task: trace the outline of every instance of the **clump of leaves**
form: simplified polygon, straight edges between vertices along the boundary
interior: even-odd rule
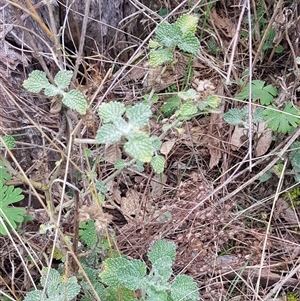
[[[277,109],[272,103],[275,97],[278,93],[277,89],[271,85],[266,86],[264,81],[258,80],[254,80],[251,85],[252,99],[254,101],[259,101],[261,105],[265,106],[265,108],[258,108],[254,111],[252,123],[257,123],[266,121],[268,126],[272,131],[285,134],[294,130],[300,123],[299,110],[290,102],[286,102],[283,110]],[[248,112],[247,106],[240,109],[234,108],[224,114],[224,120],[230,124],[237,126],[237,125],[241,125],[249,129]],[[237,94],[236,98],[242,100],[249,99],[249,91],[250,87],[248,83],[241,92]]]
[[[49,97],[53,97],[58,95],[62,95],[62,103],[66,106],[77,111],[80,114],[85,115],[88,105],[82,93],[78,90],[74,89],[68,92],[64,92],[70,84],[73,75],[73,71],[62,70],[57,73],[54,79],[55,85],[50,84],[46,76],[45,72],[36,70],[29,74],[29,78],[23,82],[23,87],[30,92],[35,93],[40,93],[43,89],[45,95]]]
[[[49,276],[47,280],[48,268],[42,268],[42,275],[40,283],[43,288],[45,288],[45,293],[41,290],[37,290],[29,292],[25,297],[24,301],[35,301],[39,300],[48,301],[62,301],[60,300],[70,301],[78,295],[80,291],[80,287],[77,283],[76,277],[74,276],[68,279],[65,278],[65,276],[62,277],[57,270],[51,268],[49,272]]]
[[[108,286],[110,294],[117,297],[120,293],[127,293],[139,290],[141,294],[141,300],[154,301],[158,300],[183,301],[195,301],[199,299],[199,294],[197,284],[191,277],[184,275],[178,275],[171,282],[169,278],[173,275],[172,266],[175,260],[176,254],[175,244],[164,240],[160,240],[155,243],[152,249],[147,255],[152,265],[151,271],[147,275],[147,267],[145,263],[139,260],[130,260],[123,257],[111,258],[104,260],[104,268],[100,275],[101,281]],[[133,296],[129,300],[138,300],[132,298]],[[108,300],[118,300],[109,298]]]
[[[22,208],[16,208],[11,205],[20,201],[24,199],[24,195],[22,194],[22,190],[11,185],[9,186],[6,185],[6,182],[10,180],[11,177],[4,166],[0,160],[0,218],[3,222],[0,222],[0,234],[6,236],[7,232],[3,224],[4,223],[7,228],[14,227],[12,228],[16,229],[18,225],[24,221],[24,215],[26,214],[26,210]]]
[[[124,151],[133,158],[144,163],[146,162],[150,162],[153,168],[156,173],[160,173],[164,170],[165,158],[156,154],[161,145],[161,142],[157,136],[150,136],[144,128],[148,125],[151,114],[150,104],[140,103],[127,107],[122,103],[118,102],[102,103],[98,109],[98,113],[103,123],[103,124],[99,129],[96,136],[96,142],[100,144],[111,144],[119,142],[123,139],[125,140],[124,147]]]
[[[150,58],[149,62],[151,66],[155,67],[161,65],[165,63],[174,61],[174,52],[177,47],[184,52],[196,55],[199,49],[200,43],[195,34],[198,22],[198,17],[191,15],[186,14],[178,18],[175,23],[171,24],[164,22],[158,25],[156,31],[156,40],[149,40],[149,46],[151,49],[150,54]]]

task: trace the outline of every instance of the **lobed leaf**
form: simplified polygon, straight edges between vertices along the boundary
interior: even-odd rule
[[[140,128],[148,124],[149,120],[150,117],[152,113],[151,112],[150,106],[143,103],[140,103],[126,109],[126,115],[130,123],[135,127]]]
[[[104,268],[100,275],[101,281],[107,285],[113,288],[117,288],[123,286],[129,289],[134,290],[141,288],[143,285],[143,278],[146,274],[146,265],[139,260],[129,260],[123,257],[118,257],[116,258],[110,258],[106,259],[103,263]]]
[[[58,88],[62,90],[66,89],[70,84],[73,74],[73,72],[69,70],[60,70],[56,75],[54,79],[54,81]]]
[[[122,133],[118,131],[117,130],[114,124],[104,124],[98,129],[97,134],[95,138],[97,143],[102,144],[114,143],[120,141],[121,137],[122,137]]]
[[[187,34],[195,34],[197,27],[197,23],[198,25],[199,18],[194,15],[186,14],[185,14],[176,20],[175,24],[179,26],[184,37]]]
[[[285,107],[283,111],[278,111],[275,106],[271,106],[271,107],[264,110],[264,118],[268,123],[268,127],[274,131],[277,132],[285,134],[294,129],[300,124],[300,118],[299,111],[295,108],[291,102],[285,103]],[[284,113],[289,113],[287,114]]]
[[[180,38],[182,34],[180,27],[176,24],[175,23],[171,24],[170,24],[166,22],[159,24],[156,30],[156,36],[157,42],[169,48],[173,48],[178,45],[179,41],[180,43]]]
[[[190,53],[196,55],[199,50],[200,44],[199,40],[193,34],[189,33],[188,34],[181,38],[181,40],[178,44],[178,48],[185,52]]]
[[[194,89],[190,89],[186,91],[182,91],[178,93],[178,95],[181,99],[186,100],[192,100],[197,98],[197,93]]]
[[[123,103],[114,101],[115,102],[103,103],[101,104],[98,109],[98,113],[100,118],[102,119],[103,123],[113,122],[116,118],[120,118],[123,114],[125,111],[125,106]]]
[[[76,110],[79,114],[83,115],[87,113],[86,112],[88,105],[83,95],[80,91],[74,89],[69,92],[64,94],[62,101],[63,104],[72,109]]]
[[[265,81],[257,80],[253,80],[252,83],[251,92],[252,96],[252,100],[255,101],[259,99],[262,105],[268,105],[273,101],[275,96],[277,96],[278,92],[276,88],[271,85],[269,85],[265,86]],[[236,98],[242,100],[249,99],[249,86],[250,88],[249,82],[242,91],[236,95]]]
[[[150,163],[152,167],[155,172],[155,173],[159,174],[163,172],[164,170],[165,162],[165,158],[163,156],[157,155],[152,158]]]
[[[153,157],[154,149],[150,139],[147,135],[141,133],[137,133],[130,139],[125,143],[124,148],[125,152],[128,154],[132,157],[142,162],[147,163],[145,162],[150,162],[152,157]]]
[[[171,286],[171,296],[173,301],[198,301],[199,299],[199,295],[198,288],[196,283],[191,277],[184,275],[178,275],[174,280]]]
[[[153,246],[152,250],[148,253],[148,257],[152,264],[153,264],[162,257],[166,257],[165,256],[172,258],[172,262],[174,262],[176,254],[176,247],[174,243],[173,242],[169,242],[165,240],[159,240],[158,242],[157,240]]]
[[[26,214],[26,210],[22,208],[16,208],[9,206],[9,205],[20,201],[24,199],[24,195],[22,195],[22,191],[20,188],[16,188],[13,186],[0,185],[0,216],[3,220],[5,224],[9,227],[8,224],[7,219],[12,226],[15,230],[17,228],[17,224],[23,222],[24,218],[25,217],[22,216]],[[7,233],[1,222],[0,224],[0,234],[4,235],[8,234]],[[4,184],[1,180],[0,184]]]
[[[187,120],[189,119],[198,112],[198,108],[197,107],[193,101],[188,101],[184,103],[183,103],[179,109],[177,110],[175,114],[177,115],[179,120]]]
[[[50,85],[50,84],[46,76],[45,72],[37,70],[34,70],[34,71],[30,73],[28,79],[23,81],[23,87],[30,92],[34,93],[38,93],[43,89]]]
[[[156,67],[168,62],[172,62],[174,59],[173,53],[171,49],[167,48],[168,49],[163,49],[151,50],[149,56],[149,62],[150,66],[155,67]]]

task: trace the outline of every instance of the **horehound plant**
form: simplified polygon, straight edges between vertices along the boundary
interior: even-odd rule
[[[164,171],[165,159],[160,153],[161,140],[169,130],[202,113],[206,114],[218,106],[221,101],[216,96],[206,100],[200,101],[197,91],[190,89],[178,93],[179,102],[174,107],[174,112],[160,137],[150,134],[147,130],[152,114],[152,104],[156,96],[152,94],[144,97],[144,101],[127,107],[122,102],[111,102],[101,104],[97,111],[102,122],[92,143],[110,145],[116,143],[121,143],[124,155],[131,159],[120,160],[114,164],[117,172],[97,185],[100,191],[111,178],[116,176],[118,171],[135,163],[139,165],[150,163],[156,173],[160,174]],[[132,298],[127,300],[138,300],[135,290],[140,290],[142,294],[141,300],[198,300],[198,291],[196,283],[189,277],[182,275],[175,277],[173,281],[168,280],[172,274],[172,265],[175,259],[175,245],[164,241],[156,243],[149,254],[149,258],[152,264],[152,269],[149,275],[146,274],[146,266],[143,262],[136,260],[130,260],[123,257],[111,258],[104,261],[104,270],[100,275],[101,281],[108,286],[105,300],[114,300],[120,290]],[[174,51],[178,49],[189,55],[195,55],[199,49],[200,44],[195,35],[198,20],[196,16],[184,15],[172,24],[166,22],[159,25],[156,34],[156,41],[150,41],[150,65],[155,66],[174,63]],[[33,71],[23,85],[28,91],[35,93],[43,92],[48,97],[60,97],[63,104],[82,115],[86,113],[88,105],[82,93],[75,89],[66,93],[73,75],[72,71],[60,70],[54,78],[54,84],[50,84],[43,71]],[[50,277],[46,288],[42,277],[41,285],[45,287],[43,292],[39,291],[27,294],[26,301],[41,297],[41,293],[50,301],[53,293],[53,300],[72,299],[76,294],[78,287],[74,278],[64,281],[60,281],[57,272],[48,269],[45,273]],[[129,276],[138,275],[131,284],[127,281]],[[56,293],[54,288],[64,290],[64,295]],[[74,142],[79,144],[81,139],[74,138]]]

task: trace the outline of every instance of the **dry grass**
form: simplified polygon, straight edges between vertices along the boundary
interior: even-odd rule
[[[299,293],[299,260],[300,248],[299,237],[300,225],[297,199],[289,200],[287,192],[297,185],[287,171],[291,168],[285,164],[281,174],[262,184],[258,178],[276,164],[279,158],[284,157],[290,145],[299,139],[299,129],[291,135],[278,135],[265,154],[255,157],[254,152],[256,142],[254,133],[248,133],[243,146],[238,149],[231,148],[231,139],[234,128],[223,121],[222,114],[229,109],[241,105],[234,98],[240,87],[236,84],[242,79],[261,79],[278,87],[283,98],[298,96],[298,78],[289,71],[295,69],[294,58],[299,55],[292,29],[300,26],[296,9],[289,13],[288,21],[279,24],[283,27],[289,25],[288,29],[278,29],[278,41],[283,47],[282,53],[275,53],[272,48],[263,50],[273,23],[291,7],[284,1],[241,1],[154,1],[150,7],[136,1],[130,1],[129,15],[120,20],[113,39],[102,38],[108,47],[100,50],[93,27],[104,28],[96,12],[98,1],[86,1],[86,9],[90,4],[95,10],[90,15],[83,10],[81,15],[77,14],[78,5],[64,12],[62,42],[56,39],[59,29],[49,13],[47,22],[39,18],[43,6],[28,7],[30,1],[20,1],[23,25],[14,20],[2,19],[3,27],[13,25],[19,29],[33,18],[34,28],[24,36],[23,49],[13,45],[0,65],[1,71],[0,134],[16,134],[17,147],[13,151],[3,150],[0,156],[11,163],[13,174],[11,184],[22,188],[26,199],[21,203],[34,218],[33,222],[24,223],[18,232],[12,231],[10,235],[0,238],[0,293],[11,296],[10,300],[18,300],[39,283],[41,266],[57,267],[59,260],[54,259],[55,246],[68,260],[64,266],[65,274],[76,274],[83,254],[68,243],[66,236],[78,241],[78,221],[89,218],[96,219],[100,234],[108,237],[112,229],[116,235],[114,248],[133,258],[143,258],[155,240],[163,238],[174,241],[178,247],[174,273],[186,273],[195,278],[199,284],[201,300],[283,300],[291,292]],[[117,147],[108,149],[79,143],[69,144],[70,139],[93,139],[100,123],[95,114],[100,103],[119,99],[128,104],[135,104],[145,93],[153,88],[160,98],[154,109],[156,115],[161,115],[160,106],[171,94],[182,90],[185,74],[180,71],[187,62],[179,58],[176,73],[171,68],[157,83],[157,70],[149,72],[147,61],[147,44],[159,22],[166,20],[173,21],[184,13],[195,13],[199,15],[199,26],[197,34],[201,42],[201,48],[194,65],[194,76],[189,86],[208,81],[212,87],[206,94],[218,94],[223,101],[219,112],[187,122],[183,125],[182,132],[172,131],[163,140],[167,149],[165,172],[160,180],[147,165],[143,172],[128,168],[109,180],[110,192],[104,204],[100,206],[97,195],[96,181],[107,179],[115,172],[109,158],[115,158],[121,150]],[[56,103],[40,95],[30,95],[20,85],[30,71],[40,68],[52,76],[63,66],[75,70],[74,86],[84,92],[89,102],[89,111],[85,117],[68,112],[56,110]],[[158,118],[150,124],[150,131],[159,136],[166,119]],[[43,33],[35,44],[28,38],[35,37],[35,28]],[[43,234],[39,233],[39,225],[54,226]],[[8,7],[11,1],[1,1],[3,13]],[[157,13],[162,9],[168,9],[169,15],[162,17]],[[53,46],[60,44],[68,51],[61,51]],[[173,219],[160,219],[170,212]],[[49,4],[50,12],[58,8]],[[252,27],[247,26],[252,18]]]

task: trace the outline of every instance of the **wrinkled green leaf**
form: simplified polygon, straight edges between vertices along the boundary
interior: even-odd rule
[[[197,107],[193,101],[188,101],[184,103],[180,106],[180,108],[175,113],[179,120],[188,120],[194,115],[198,112],[198,108]]]
[[[164,170],[165,162],[165,158],[163,156],[157,155],[152,158],[150,164],[151,162],[151,165],[155,172],[159,174],[163,172]]]
[[[68,107],[75,110],[80,114],[82,115],[86,114],[86,112],[88,105],[83,95],[80,91],[74,89],[69,92],[64,94],[62,99],[62,103]]]
[[[97,134],[95,138],[97,143],[102,144],[114,143],[120,141],[121,137],[122,137],[122,133],[118,131],[117,130],[114,124],[104,124],[98,129]]]
[[[30,73],[28,79],[23,81],[23,87],[30,92],[35,93],[39,93],[42,89],[46,88],[50,84],[46,76],[45,72],[37,70],[34,70],[34,71]]]
[[[155,67],[156,67],[168,62],[172,62],[174,60],[173,53],[171,49],[167,48],[168,49],[163,49],[151,50],[149,54],[150,58],[149,57],[149,62],[150,66]]]
[[[156,34],[157,42],[167,47],[173,48],[174,47],[178,45],[178,42],[180,42],[180,38],[182,34],[181,30],[179,26],[175,24],[170,24],[166,22],[159,24],[156,30]]]
[[[149,121],[149,119],[151,115],[151,111],[150,106],[143,103],[140,103],[126,109],[126,115],[130,123],[135,127],[140,128],[147,125]]]
[[[154,264],[159,258],[164,257],[166,256],[171,258],[172,260],[172,262],[174,262],[176,254],[176,247],[174,243],[173,242],[169,242],[165,240],[159,240],[158,242],[157,240],[153,246],[152,250],[148,253],[148,257],[150,261]]]
[[[188,33],[188,34],[181,38],[181,40],[178,44],[178,48],[185,52],[190,53],[196,55],[199,50],[200,44],[199,40],[193,35],[195,34]]]
[[[100,275],[101,281],[107,285],[113,288],[123,287],[133,290],[143,287],[143,278],[146,274],[146,265],[139,260],[129,260],[123,257],[118,257],[116,258],[110,258],[106,259],[103,263],[104,268]]]
[[[173,301],[198,301],[199,299],[199,295],[198,288],[196,283],[191,277],[184,275],[178,275],[174,280],[171,286],[171,296]]]
[[[15,229],[17,228],[17,224],[23,222],[24,218],[25,217],[22,216],[26,214],[26,210],[22,208],[17,208],[9,206],[10,205],[20,201],[24,199],[24,195],[22,195],[22,191],[20,188],[16,188],[13,186],[8,186],[4,185],[3,181],[0,181],[1,186],[0,187],[0,216],[3,220],[7,227],[9,227],[7,220],[10,222],[11,226]],[[8,234],[7,233],[1,222],[0,224],[0,234],[4,235]],[[2,172],[1,169],[0,172]]]
[[[114,101],[115,102],[103,103],[101,104],[98,109],[98,113],[104,124],[105,123],[111,122],[113,121],[117,118],[120,118],[123,114],[125,111],[125,106],[123,103]]]
[[[181,99],[185,100],[189,100],[197,98],[197,93],[194,89],[190,89],[186,91],[182,91],[178,93],[178,95]]]
[[[195,15],[185,14],[184,14],[176,20],[175,24],[179,26],[183,35],[184,36],[188,34],[195,34],[197,27],[197,26],[199,19]]]
[[[54,79],[54,81],[58,88],[62,90],[66,89],[70,84],[73,75],[73,71],[67,70],[62,70],[57,73]]]
[[[132,157],[142,162],[147,163],[145,162],[150,162],[152,157],[154,153],[154,149],[150,139],[147,135],[141,134],[135,134],[132,138],[125,143],[124,148],[125,152],[131,156]]]

